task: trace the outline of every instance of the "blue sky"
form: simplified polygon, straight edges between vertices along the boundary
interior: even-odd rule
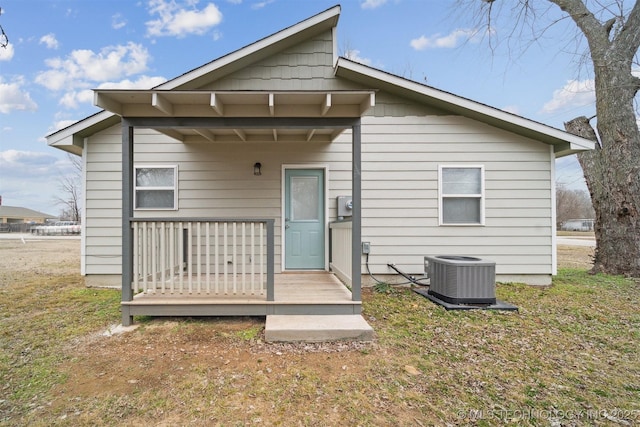
[[[0,24],[8,37],[9,45],[0,49],[0,191],[4,205],[26,207],[54,215],[61,211],[54,201],[60,178],[72,171],[65,153],[47,146],[44,136],[98,111],[93,105],[91,88],[149,88],[267,36],[338,4],[337,0],[138,0],[0,0]],[[574,30],[570,22],[553,28],[525,50],[507,40],[512,28],[505,22],[495,21],[491,33],[474,26],[472,17],[455,8],[455,0],[344,0],[338,27],[338,52],[377,68],[559,128],[576,115],[594,115],[593,82],[588,70],[579,66],[579,54],[585,50],[562,42]],[[573,156],[557,162],[558,182],[583,190],[584,180]],[[553,7],[545,17],[552,19],[559,14]]]

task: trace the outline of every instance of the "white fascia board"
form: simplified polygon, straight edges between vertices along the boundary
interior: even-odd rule
[[[452,110],[463,110],[477,116],[483,116],[505,124],[504,128],[513,131],[512,127],[519,128],[530,133],[535,133],[555,140],[559,143],[569,143],[572,152],[591,150],[596,146],[594,142],[553,127],[474,101],[443,91],[361,64],[339,57],[334,74],[340,76],[342,70],[360,74],[418,94],[447,105]]]
[[[177,88],[203,76],[222,68],[269,47],[275,44],[304,31],[323,24],[329,24],[328,28],[335,28],[342,7],[338,5],[274,34],[233,52],[169,81],[155,87],[152,89],[165,90],[169,90]]]
[[[50,134],[46,136],[48,146],[49,145],[54,145],[86,129],[114,116],[113,113],[106,111],[101,111],[101,112],[88,117],[77,122],[67,127]]]
[[[88,136],[110,126],[116,122],[114,113],[106,111],[102,111],[98,113],[81,120],[65,128],[48,135],[45,137],[48,145],[74,154],[81,155],[84,144],[84,137]]]

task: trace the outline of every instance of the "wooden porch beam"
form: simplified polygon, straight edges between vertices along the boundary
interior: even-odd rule
[[[185,137],[186,136],[177,131],[172,129],[165,128],[163,129],[157,129],[158,131],[159,132],[164,134],[165,135],[175,139],[179,141],[184,142]]]
[[[101,93],[94,92],[94,105],[119,115],[123,115],[123,107],[121,103],[117,102]]]
[[[321,109],[321,116],[325,116],[331,107],[332,105],[332,100],[331,93],[327,93],[325,97],[324,102]]]
[[[215,142],[216,138],[215,134],[209,130],[207,129],[201,129],[195,128],[194,131],[206,139],[212,142]]]
[[[210,104],[214,111],[221,116],[224,114],[224,105],[221,100],[219,96],[216,96],[216,93],[211,93]]]
[[[369,109],[375,106],[375,93],[370,93],[368,97],[360,104],[360,113],[361,115]]]
[[[342,130],[350,128],[355,124],[360,122],[360,117],[338,117],[334,118],[326,117],[255,117],[248,118],[244,117],[127,117],[128,121],[135,127],[159,129],[164,128],[208,128],[231,129],[312,129],[338,129]]]
[[[233,129],[233,131],[242,141],[246,142],[247,138],[246,132],[240,129]]]
[[[306,141],[310,141],[314,135],[316,131],[316,129],[310,129],[307,133],[306,137]]]
[[[169,116],[173,114],[173,104],[169,100],[157,93],[152,93],[152,106],[165,114]]]
[[[273,93],[269,93],[268,98],[268,104],[270,116],[275,116],[275,97]]]

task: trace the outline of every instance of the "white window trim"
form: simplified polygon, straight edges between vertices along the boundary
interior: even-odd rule
[[[445,164],[443,165],[438,165],[438,200],[439,222],[440,226],[485,226],[485,176],[484,165],[466,164]],[[442,171],[449,168],[476,169],[480,169],[481,189],[481,193],[472,195],[468,194],[447,194],[446,197],[443,193],[443,186]],[[445,223],[443,217],[443,199],[448,197],[453,198],[480,198],[480,223]]]
[[[167,165],[159,164],[135,164],[134,167],[133,182],[133,194],[134,210],[139,211],[154,211],[158,210],[167,211],[178,211],[178,164],[172,164]],[[166,187],[142,187],[138,188],[136,184],[137,169],[174,169],[174,179],[172,187],[164,186]],[[161,208],[162,207],[152,208],[146,208],[148,207],[141,208],[137,207],[137,202],[136,197],[138,189],[143,190],[174,190],[174,196],[173,207]]]

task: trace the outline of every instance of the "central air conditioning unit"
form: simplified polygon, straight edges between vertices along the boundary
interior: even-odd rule
[[[428,256],[424,257],[425,271],[430,280],[429,294],[443,301],[453,304],[496,304],[495,283],[495,263],[475,257],[463,256],[442,255],[440,256]]]

